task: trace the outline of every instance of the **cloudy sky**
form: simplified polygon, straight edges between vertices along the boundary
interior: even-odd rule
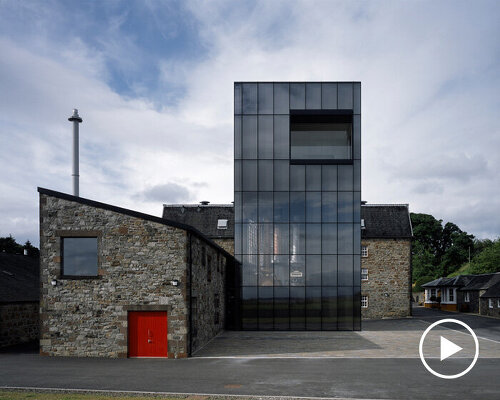
[[[275,1],[247,2],[221,1],[29,1],[1,0],[0,13],[0,236],[11,234],[19,241],[38,243],[38,186],[71,194],[71,124],[66,120],[76,106],[84,120],[80,133],[80,196],[161,216],[162,203],[210,201],[232,202],[233,147],[232,108],[233,81],[353,80],[362,81],[363,199],[371,203],[409,203],[412,211],[432,214],[437,218],[457,223],[461,228],[481,238],[500,236],[500,131],[499,127],[500,51],[500,1]]]

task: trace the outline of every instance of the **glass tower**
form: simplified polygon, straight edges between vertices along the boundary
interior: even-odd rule
[[[236,326],[244,330],[360,330],[361,166],[360,95],[361,87],[360,82],[289,82],[238,82],[234,84],[235,202],[235,257],[242,264],[235,290],[239,297]]]

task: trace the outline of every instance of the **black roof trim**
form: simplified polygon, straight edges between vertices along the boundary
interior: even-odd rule
[[[37,189],[39,193],[58,198],[79,203],[93,207],[107,210],[149,221],[181,229],[193,234],[219,250],[227,257],[234,259],[234,256],[229,253],[202,233],[191,226],[174,221],[169,220],[140,212],[88,199],[71,195],[64,193],[44,188],[38,187]]]

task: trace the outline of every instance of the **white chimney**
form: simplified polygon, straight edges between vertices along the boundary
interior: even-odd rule
[[[73,174],[72,172],[73,180],[73,195],[79,197],[79,125],[83,120],[79,115],[77,109],[73,109],[73,115],[67,119],[73,123]]]

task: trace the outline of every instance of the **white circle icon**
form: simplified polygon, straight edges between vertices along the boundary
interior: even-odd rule
[[[454,319],[447,318],[437,321],[430,325],[424,332],[420,340],[419,347],[419,352],[422,363],[429,372],[438,377],[445,379],[456,379],[466,374],[474,367],[479,355],[479,343],[476,335],[470,327],[464,322]],[[425,338],[429,331],[435,327],[445,323],[453,323],[458,324],[466,328],[473,337],[475,344],[475,354],[472,362],[465,370],[458,374],[450,375],[441,374],[433,370],[426,362],[423,353],[423,345]],[[442,361],[452,355],[463,349],[452,342],[442,337],[441,338],[441,355],[440,360]]]

